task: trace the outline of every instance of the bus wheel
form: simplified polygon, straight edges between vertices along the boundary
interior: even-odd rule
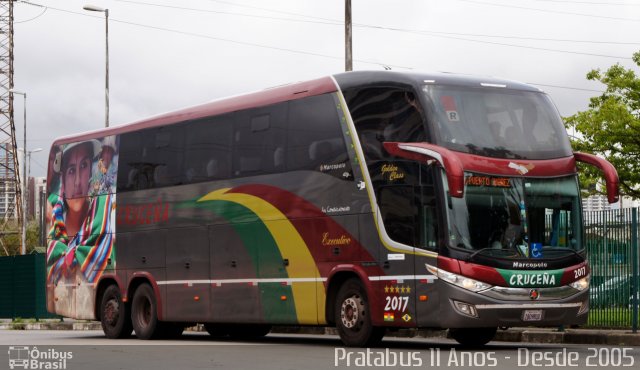
[[[136,336],[140,339],[151,339],[162,335],[162,329],[157,317],[157,305],[154,292],[149,284],[141,284],[136,290],[133,298],[131,310],[131,319]]]
[[[100,315],[101,325],[106,337],[111,339],[126,338],[131,334],[133,328],[132,327],[128,305],[123,302],[120,290],[117,285],[109,285],[105,291],[102,297],[100,305]]]
[[[372,325],[370,314],[370,306],[364,289],[360,281],[354,278],[346,281],[341,287],[337,295],[335,306],[335,320],[337,329],[341,339],[346,346],[363,347],[376,346],[384,335],[384,328],[376,327]]]
[[[449,329],[449,333],[451,337],[459,343],[464,346],[482,346],[486,344],[492,340],[497,332],[497,328],[457,328],[455,329]]]

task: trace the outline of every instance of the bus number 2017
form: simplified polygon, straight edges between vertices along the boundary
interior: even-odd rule
[[[398,311],[402,312],[406,311],[407,305],[408,305],[409,297],[407,296],[401,297],[395,296],[393,297],[387,296],[386,299],[385,311]]]
[[[575,270],[574,271],[575,277],[573,278],[578,278],[586,275],[586,267],[582,267]]]

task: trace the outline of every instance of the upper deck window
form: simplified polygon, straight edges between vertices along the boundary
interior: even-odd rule
[[[512,90],[501,88],[478,88],[443,86],[425,86],[423,89],[429,103],[428,110],[435,131],[438,144],[456,151],[492,157],[524,159],[547,159],[564,157],[572,155],[569,141],[559,115],[547,96],[537,92]]]

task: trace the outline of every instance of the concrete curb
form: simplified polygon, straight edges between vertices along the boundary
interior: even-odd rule
[[[567,329],[561,332],[554,328],[512,328],[505,330],[498,330],[494,341],[525,343],[560,344],[583,344],[629,346],[640,346],[640,333],[633,333],[629,330],[604,330],[582,329]],[[102,330],[100,322],[90,321],[75,321],[71,322],[65,321],[43,321],[33,323],[17,322],[0,322],[0,330],[75,330],[79,331],[92,330]],[[388,337],[409,338],[447,338],[448,330],[402,329],[386,333]],[[307,327],[283,326],[274,328],[271,333],[290,334],[329,335],[337,335],[336,329],[332,327]],[[187,331],[205,331],[201,324],[187,329]]]

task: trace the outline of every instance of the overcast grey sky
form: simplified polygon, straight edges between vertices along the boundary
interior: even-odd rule
[[[344,68],[344,0],[86,0],[31,0],[15,3],[15,88],[28,93],[28,149],[43,148],[43,152],[33,155],[31,175],[44,176],[47,151],[56,137],[104,127],[104,14],[84,11],[83,5],[90,4],[109,9],[110,73],[110,119],[112,127],[161,113],[227,96],[341,72]],[[640,49],[640,0],[352,0],[354,29],[353,34],[354,70],[380,70],[387,66],[395,70],[440,71],[500,77],[533,84],[549,93],[563,116],[588,108],[589,97],[596,95],[604,86],[584,79],[591,68],[605,68],[616,63],[638,70],[631,60],[632,53]],[[15,106],[18,141],[22,148],[22,98],[16,95]]]

